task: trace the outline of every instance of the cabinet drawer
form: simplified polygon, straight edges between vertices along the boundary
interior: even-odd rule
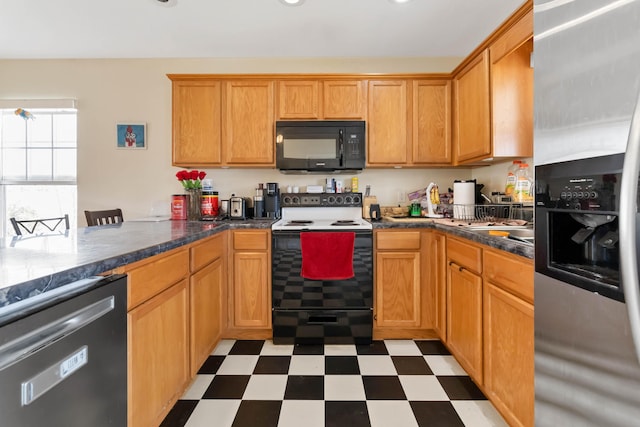
[[[420,231],[380,231],[376,233],[376,250],[420,250]]]
[[[222,256],[224,248],[223,247],[223,236],[221,234],[210,238],[201,243],[195,245],[191,247],[191,271],[195,272],[209,263]]]
[[[126,272],[129,276],[128,291],[128,310],[147,300],[187,276],[189,272],[189,251],[185,248],[171,254],[151,257],[148,263]]]
[[[482,251],[480,247],[453,238],[447,237],[447,257],[449,261],[453,261],[461,266],[465,267],[477,273],[482,273]]]
[[[510,254],[489,250],[485,250],[484,257],[484,275],[486,279],[504,290],[522,298],[532,304],[534,300],[534,286],[533,282],[534,274],[533,263],[529,260],[521,260]]]
[[[268,250],[269,244],[269,231],[241,231],[233,231],[233,250]]]

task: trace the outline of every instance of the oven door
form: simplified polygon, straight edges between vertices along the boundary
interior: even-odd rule
[[[373,311],[373,256],[372,231],[356,231],[353,259],[354,278],[342,280],[311,280],[301,277],[302,257],[300,238],[300,231],[272,231],[272,281],[273,339],[276,344],[299,344],[346,343],[369,344],[372,338]]]

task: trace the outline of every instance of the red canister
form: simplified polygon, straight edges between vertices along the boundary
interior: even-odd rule
[[[212,217],[217,216],[219,212],[218,201],[218,192],[214,191],[203,191],[201,198],[201,215],[204,217]]]
[[[176,194],[172,195],[171,206],[171,220],[187,220],[187,211],[186,206],[187,200],[185,194]]]

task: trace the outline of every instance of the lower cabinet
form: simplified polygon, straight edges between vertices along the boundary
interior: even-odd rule
[[[222,330],[222,289],[224,282],[222,259],[218,259],[193,275],[190,282],[190,319],[191,323],[190,334],[190,359],[191,375],[194,376],[215,347],[220,337]]]
[[[128,405],[129,411],[129,427],[142,427],[159,426],[190,380],[188,337],[189,316],[188,280],[184,279],[145,302],[128,313],[129,393]]]
[[[511,426],[534,426],[534,318],[533,295],[533,264],[528,260],[522,260],[517,257],[497,251],[485,251],[484,316],[484,351],[485,393]]]
[[[447,310],[447,344],[465,370],[478,384],[482,384],[482,277],[450,260],[448,265],[447,280],[448,287]]]
[[[243,338],[270,338],[271,332],[270,248],[270,230],[232,230],[231,241],[232,255],[229,310],[230,314],[230,337]],[[263,332],[250,332],[254,328]]]
[[[447,343],[446,325],[447,319],[446,302],[446,280],[447,276],[446,263],[446,236],[440,232],[430,231],[422,231],[422,263],[423,281],[427,293],[428,311],[427,320],[428,326],[433,329],[442,342]]]

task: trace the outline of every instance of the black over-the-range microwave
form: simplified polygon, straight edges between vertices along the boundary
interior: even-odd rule
[[[321,173],[338,172],[357,172],[365,168],[365,121],[276,121],[276,166],[281,172],[294,173],[317,172]]]

